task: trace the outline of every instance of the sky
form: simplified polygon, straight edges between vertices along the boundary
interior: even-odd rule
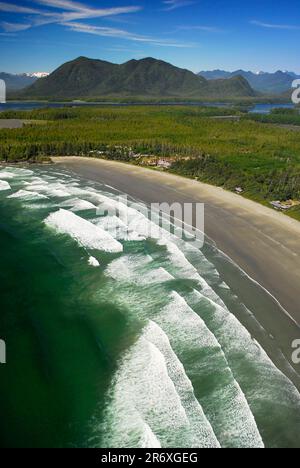
[[[63,63],[81,56],[111,61],[115,63],[123,63],[133,58],[138,59],[150,56],[167,61],[177,66],[197,72],[202,70],[223,69],[232,71],[240,68],[255,71],[275,71],[279,69],[293,71],[300,74],[299,47],[300,39],[300,15],[299,0],[201,0],[25,0],[0,1],[0,71],[13,73],[36,72],[40,71],[51,72]]]

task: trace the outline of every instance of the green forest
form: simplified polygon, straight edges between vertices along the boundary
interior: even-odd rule
[[[245,115],[244,118],[253,120],[258,122],[265,123],[273,124],[288,125],[293,125],[300,126],[300,116],[299,109],[279,108],[278,109],[274,109],[268,114],[262,114],[250,113]]]
[[[52,156],[90,156],[121,160],[137,164],[145,164],[148,158],[155,157],[172,158],[173,165],[170,171],[232,190],[238,186],[243,188],[245,196],[268,205],[271,200],[300,200],[300,131],[267,124],[298,123],[299,116],[286,111],[277,111],[263,118],[241,112],[240,108],[230,108],[162,106],[119,107],[100,107],[45,109],[30,111],[17,111],[2,113],[2,118],[16,118],[26,120],[26,125],[21,129],[0,129],[0,159],[5,162],[18,162],[22,161],[37,162],[47,161]],[[288,213],[300,220],[300,207],[294,207]]]

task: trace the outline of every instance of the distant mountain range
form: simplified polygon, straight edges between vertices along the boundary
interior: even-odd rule
[[[236,76],[243,76],[248,82],[253,89],[261,93],[268,94],[281,94],[286,92],[291,89],[294,80],[300,78],[299,76],[292,72],[282,71],[278,71],[274,73],[261,72],[255,73],[250,71],[238,70],[233,72],[229,72],[221,70],[214,70],[212,71],[201,71],[198,75],[210,80],[221,79],[230,79]]]
[[[44,77],[48,75],[47,73],[40,72],[28,74],[24,73],[25,74],[11,74],[3,72],[0,72],[0,79],[4,80],[8,91],[15,91],[20,90],[31,85],[39,78]]]
[[[22,97],[45,98],[80,98],[103,97],[138,97],[212,98],[253,97],[259,93],[270,95],[284,95],[290,91],[294,80],[300,78],[295,72],[279,71],[273,73],[261,72],[255,73],[250,71],[238,70],[231,72],[222,70],[202,71],[197,75],[190,71],[178,68],[168,63],[151,58],[139,60],[132,60],[121,65],[80,57],[75,60],[64,64],[51,74],[42,72],[18,74],[18,75],[0,72],[0,78],[6,82],[7,90],[12,93],[21,91]]]
[[[241,76],[235,76],[229,79],[211,80],[210,81],[187,70],[181,69],[163,61],[150,58],[139,60],[132,60],[120,65],[99,60],[95,60],[84,57],[80,57],[75,60],[64,64],[47,77],[38,80],[19,94],[20,98],[66,98],[71,99],[108,97],[125,98],[129,97],[168,98],[216,98],[251,97],[257,95],[247,81]]]

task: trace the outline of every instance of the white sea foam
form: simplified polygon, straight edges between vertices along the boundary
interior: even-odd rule
[[[135,225],[138,225],[139,223],[143,224],[147,219],[144,215],[134,208],[131,207],[121,201],[122,199],[115,200],[114,198],[90,190],[89,193],[92,198],[98,203],[100,212],[101,210],[103,215],[108,213],[110,217],[118,217],[127,227],[130,231],[135,231]],[[145,223],[142,227],[142,224],[137,231],[142,237],[149,237],[149,233],[148,230],[145,234]],[[154,226],[155,230],[157,230],[157,226]]]
[[[31,177],[31,178],[24,182],[24,184],[28,186],[28,185],[32,185],[38,186],[42,185],[43,186],[47,185],[48,183],[44,178],[38,177]]]
[[[141,448],[161,448],[161,445],[158,439],[152,431],[148,424],[144,422],[144,429],[143,434],[140,440],[140,444]]]
[[[89,197],[90,199],[94,198],[95,200],[95,197],[93,197],[93,192],[89,191],[91,190],[84,189],[79,187],[79,188],[75,186],[70,184],[66,184],[65,186],[70,194],[73,196],[79,197],[81,198],[85,198]],[[91,201],[93,201],[92,199]],[[97,202],[97,199],[96,200]]]
[[[30,170],[26,169],[13,167],[9,167],[9,171],[11,171],[15,176],[20,177],[25,177],[34,175],[34,172]]]
[[[193,264],[202,277],[204,276],[210,279],[210,283],[217,284],[219,285],[221,281],[220,274],[216,268],[205,256],[202,251],[198,248],[193,243],[185,242],[180,242],[180,248],[185,255],[189,262]]]
[[[245,367],[250,364],[255,369],[256,377],[249,386],[249,382],[244,386],[246,394],[253,405],[257,407],[267,401],[276,403],[276,398],[283,405],[287,407],[293,407],[300,417],[300,394],[289,379],[277,368],[264,350],[232,313],[220,306],[214,303],[197,291],[195,291],[196,298],[204,304],[210,304],[211,308],[211,321],[210,326],[218,340],[232,368],[239,368],[243,360]],[[239,379],[242,386],[244,382],[245,376],[239,373]],[[237,363],[236,356],[240,356]]]
[[[23,183],[27,191],[28,190],[32,190],[38,192],[44,192],[46,187],[47,183],[43,183],[43,181],[35,182],[31,182],[33,181],[27,182],[26,181]]]
[[[4,171],[0,171],[3,173],[9,174],[13,177],[8,177],[11,178],[25,178],[30,177],[34,175],[34,173],[33,171],[21,168],[13,167],[9,167],[5,168],[8,170]]]
[[[142,241],[146,239],[134,231],[128,228],[122,220],[116,216],[103,216],[105,217],[100,217],[93,221],[95,224],[101,227],[108,232],[114,237],[119,240],[130,241]]]
[[[201,406],[195,396],[192,383],[186,374],[184,367],[174,352],[170,344],[168,337],[158,325],[151,320],[144,333],[145,338],[156,346],[164,356],[169,376],[173,382],[189,421],[190,428],[189,443],[196,447],[199,442],[206,447],[221,447],[209,422],[206,417]]]
[[[38,211],[36,210],[49,210],[49,209],[51,206],[47,201],[38,203],[34,198],[33,200],[25,200],[24,205],[26,208],[26,209]]]
[[[230,287],[224,282],[222,282],[219,286],[221,289],[230,290]]]
[[[93,197],[100,205],[104,215],[107,210],[110,215],[99,219],[98,223],[106,229],[117,230],[117,238],[120,240],[141,240],[149,238],[157,240],[158,245],[164,246],[167,250],[174,268],[170,273],[175,274],[179,277],[195,280],[201,285],[204,294],[213,299],[220,304],[223,305],[220,299],[208,285],[206,281],[201,277],[196,269],[187,259],[184,254],[176,244],[178,243],[183,244],[183,242],[175,236],[155,223],[152,219],[148,219],[147,207],[136,204],[129,206],[121,201],[121,199],[116,200],[105,195],[94,192]],[[152,214],[153,219],[160,218]]]
[[[131,233],[132,237],[126,240],[140,240],[150,238],[155,239],[158,245],[165,247],[169,254],[171,265],[170,274],[178,278],[185,278],[191,280],[197,281],[202,289],[203,294],[212,299],[220,305],[225,306],[221,300],[209,286],[206,281],[202,278],[197,270],[188,260],[178,245],[182,246],[186,244],[180,239],[161,227],[151,220],[143,213],[147,212],[146,208],[139,205],[128,206],[119,200],[115,200],[101,194],[95,194],[94,198],[101,204],[103,212],[107,209],[111,215],[99,219],[99,223],[106,229],[117,229],[119,240],[126,239],[126,233]],[[117,214],[113,215],[114,211]]]
[[[93,249],[114,253],[119,253],[123,251],[123,246],[102,229],[71,212],[63,209],[60,210],[50,215],[45,221],[46,225],[53,228],[60,233],[69,235],[73,238],[82,246]]]
[[[168,305],[161,309],[151,301],[144,290],[140,292],[139,287],[162,283],[157,274],[157,267],[151,268],[151,258],[136,255],[123,257],[111,263],[105,273],[121,283],[129,283],[137,285],[137,290],[119,287],[117,298],[141,319],[152,318],[164,331],[168,335],[173,348],[184,364],[191,351],[193,355],[193,360],[188,359],[187,369],[191,375],[206,379],[208,374],[220,374],[225,388],[220,389],[220,385],[215,385],[210,391],[208,399],[204,400],[205,413],[209,419],[222,446],[227,447],[262,447],[263,443],[247,401],[239,385],[233,375],[219,343],[200,317],[192,310],[181,296],[174,292],[170,294]],[[214,404],[217,400],[220,404],[216,413]],[[172,278],[167,274],[166,281]]]
[[[9,196],[8,198],[15,199],[20,199],[26,201],[35,200],[35,199],[39,200],[43,199],[47,199],[47,197],[46,196],[39,193],[29,191],[25,190],[19,190],[19,191]]]
[[[108,420],[112,420],[107,434],[109,438],[105,445],[117,448],[140,447],[144,442],[144,432],[145,428],[144,421],[154,434],[161,434],[160,442],[162,446],[172,447],[177,445],[176,434],[183,431],[188,427],[188,420],[180,399],[168,374],[164,358],[157,348],[142,336],[131,350],[123,359],[119,370],[116,376],[112,391],[112,400],[109,404],[109,415]]]
[[[30,190],[31,189],[45,194],[50,197],[64,198],[72,195],[66,190],[64,185],[59,183],[55,184],[45,184],[43,183],[39,184],[35,184],[35,183],[28,186],[26,187]]]
[[[93,267],[99,267],[100,265],[99,261],[95,258],[91,256],[88,261],[89,265]]]
[[[88,201],[76,198],[75,199],[71,199],[61,203],[59,207],[70,207],[70,210],[74,212],[82,211],[86,211],[94,209],[97,207]]]
[[[8,179],[6,180],[13,179],[14,177],[14,175],[10,172],[4,171],[0,171],[0,179]]]
[[[153,261],[151,257],[150,258],[144,255],[127,255],[115,260],[109,264],[106,270],[106,275],[109,276],[117,281],[120,281],[144,285],[148,285],[158,283],[160,284],[167,281],[174,279],[165,269],[160,267],[151,269],[149,268]]]
[[[0,180],[0,191],[6,191],[11,189],[10,184],[6,181],[4,181]]]
[[[192,349],[196,357],[196,353],[201,356],[201,350],[206,350],[204,359],[208,359],[208,350],[217,363],[217,355],[219,355],[218,362],[230,372],[230,377],[227,382],[226,387],[220,390],[216,388],[212,396],[214,402],[219,401],[218,415],[210,415],[215,430],[222,445],[228,447],[232,446],[241,447],[262,447],[263,443],[254,418],[244,394],[232,374],[229,366],[218,341],[214,335],[207,327],[202,319],[191,309],[183,298],[174,291],[171,295],[171,301],[169,305],[164,308],[157,319],[159,324],[169,336],[172,345],[179,356],[188,355]],[[193,373],[200,372],[201,366],[206,367],[208,363],[195,360],[189,369]]]
[[[163,354],[151,340],[160,339],[157,335],[164,336],[157,326],[151,324],[145,330],[141,337],[123,359],[115,378],[110,394],[111,398],[107,412],[106,419],[107,427],[105,445],[124,448],[145,446],[145,439],[149,448],[156,447],[158,441],[162,447],[198,447],[218,447],[219,445],[211,427],[194,397],[191,385],[185,375],[184,370],[169,345],[167,337],[164,337],[164,347],[168,354],[169,363]],[[174,376],[180,377],[182,397],[181,399],[169,374],[169,368]],[[193,409],[197,412],[197,426],[188,419]],[[188,407],[186,412],[184,404]],[[149,438],[149,427],[151,432]]]

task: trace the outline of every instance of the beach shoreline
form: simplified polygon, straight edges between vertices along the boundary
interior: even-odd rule
[[[218,187],[213,186],[168,173],[155,171],[119,162],[81,157],[54,157],[53,161],[89,180],[100,182],[113,187],[140,201],[147,203],[187,203],[194,202],[205,203],[205,234],[216,244],[217,248],[236,264],[253,280],[272,296],[299,327],[300,321],[300,312],[298,295],[300,291],[300,222],[264,206]]]

